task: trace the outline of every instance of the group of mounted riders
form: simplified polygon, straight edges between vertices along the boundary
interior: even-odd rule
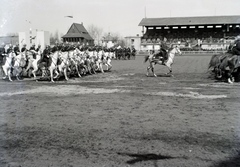
[[[132,59],[135,59],[136,54],[136,50],[133,46],[132,49],[129,47],[119,47],[121,48],[117,48],[113,49],[115,50],[115,57],[116,55],[115,59],[120,60],[120,59],[125,60],[130,60],[132,56]]]
[[[70,72],[76,72],[80,76],[89,73],[89,74],[96,73],[97,70],[104,72],[102,66],[102,65],[106,65],[108,71],[113,67],[110,63],[112,58],[116,58],[115,53],[120,49],[112,48],[108,48],[100,46],[87,46],[78,44],[58,43],[51,47],[47,45],[43,51],[40,44],[36,47],[34,43],[28,50],[25,43],[20,50],[18,43],[14,47],[10,44],[7,50],[5,50],[5,46],[3,43],[0,48],[0,63],[6,76],[10,77],[10,75],[14,75],[12,73],[15,68],[15,64],[17,55],[21,55],[22,59],[24,63],[20,63],[23,73],[28,71],[32,66],[34,69],[34,62],[37,67],[33,70],[32,74],[36,77],[35,73],[38,69],[42,69],[42,78],[44,73],[50,70],[51,64],[54,68],[54,70],[57,74],[57,66],[59,66],[59,70],[64,70]],[[15,55],[6,63],[7,57],[11,54]],[[52,55],[57,52],[61,54],[55,58]],[[65,78],[67,79],[66,73]],[[9,70],[11,73],[8,73]]]
[[[216,78],[219,79],[227,79],[228,83],[232,83],[235,81],[240,79],[240,36],[236,36],[234,42],[229,45],[227,52],[213,55],[210,61],[209,65],[209,69],[214,73]]]

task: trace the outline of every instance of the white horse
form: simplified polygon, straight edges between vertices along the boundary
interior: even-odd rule
[[[97,57],[97,52],[95,49],[94,51],[90,51],[88,52],[89,58],[88,57],[89,61],[91,70],[95,75],[96,73],[96,71],[98,67],[96,63]]]
[[[84,51],[80,51],[77,47],[76,49],[76,55],[75,59],[76,59],[79,71],[79,73],[83,74],[81,75],[86,75],[86,74],[88,70],[88,69],[85,63],[86,59],[86,56]]]
[[[49,55],[51,64],[50,65],[48,68],[50,72],[50,76],[51,82],[54,82],[53,78],[56,78],[60,75],[59,74],[57,71],[57,63],[60,53],[60,51],[56,50],[58,51],[56,51],[53,53],[52,53]],[[54,77],[53,77],[53,73],[54,71],[57,75]]]
[[[103,66],[103,65],[107,66],[107,71],[108,71],[112,68],[111,61],[111,57],[109,56],[109,52],[105,52],[102,50],[101,49],[98,53],[98,57],[97,61],[98,69],[103,73],[104,73]]]
[[[36,73],[38,69],[38,63],[41,58],[41,55],[42,53],[40,49],[39,50],[36,55],[36,59],[33,59],[31,62],[30,67],[34,68],[33,69],[32,72],[34,79],[38,78],[36,77]]]
[[[26,64],[26,57],[25,53],[21,53],[17,55],[16,55],[14,59],[13,72],[14,75],[14,72],[17,79],[18,80],[19,80],[19,76],[22,71],[22,69]]]
[[[111,61],[113,57],[111,56],[113,56],[112,52],[106,51],[108,52],[105,52],[104,56],[103,54],[102,64],[106,66],[107,66],[107,71],[108,71],[112,68]]]
[[[70,62],[74,67],[77,73],[78,77],[81,77],[78,67],[78,57],[79,51],[76,47],[74,50],[70,51],[69,52],[69,58]],[[71,70],[73,70],[72,68]]]
[[[62,73],[63,71],[65,78],[65,80],[69,80],[68,76],[67,75],[67,70],[69,67],[70,62],[69,61],[69,53],[67,50],[66,52],[62,52],[60,56],[61,64],[59,65],[58,66],[59,73]]]
[[[7,79],[5,78],[8,77],[10,82],[11,80],[12,82],[11,75],[11,71],[13,58],[17,57],[15,56],[17,55],[13,52],[9,52],[11,53],[7,54],[5,58],[6,58],[5,64],[2,66],[3,71],[5,75],[3,78],[3,79]]]
[[[144,61],[145,63],[148,59],[150,64],[147,68],[147,75],[146,73],[147,77],[149,74],[149,70],[151,69],[154,76],[157,77],[157,76],[154,71],[154,65],[158,64],[167,66],[169,70],[169,73],[166,73],[172,75],[172,63],[173,65],[175,55],[177,54],[181,55],[182,54],[179,47],[177,46],[175,46],[175,47],[171,49],[168,53],[168,58],[165,64],[163,61],[165,60],[161,59],[153,59],[154,55],[149,55],[145,57],[145,61]]]

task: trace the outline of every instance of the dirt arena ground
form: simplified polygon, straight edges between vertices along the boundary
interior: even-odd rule
[[[205,167],[240,166],[240,155],[239,151],[240,141],[240,116],[239,112],[240,104],[240,83],[229,84],[224,82],[218,82],[210,77],[206,70],[211,56],[183,55],[175,58],[173,67],[174,77],[166,77],[167,68],[163,66],[156,66],[157,77],[145,77],[147,63],[143,64],[144,57],[139,56],[134,60],[112,60],[113,68],[110,72],[78,78],[72,78],[68,81],[58,81],[52,84],[46,81],[36,82],[30,79],[11,82],[0,80],[0,166],[7,167],[94,167],[176,167],[180,166],[187,167]]]

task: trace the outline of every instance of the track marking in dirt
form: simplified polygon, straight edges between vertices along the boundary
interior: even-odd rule
[[[113,93],[123,93],[130,92],[127,90],[117,89],[113,89],[95,88],[91,88],[80,86],[73,85],[75,86],[69,85],[65,86],[59,85],[57,86],[43,86],[39,87],[29,90],[12,92],[8,92],[0,93],[0,96],[11,96],[16,95],[35,94],[45,94],[54,96],[58,95],[59,96],[75,95],[82,94],[94,94]]]
[[[134,73],[129,73],[125,74],[121,74],[124,76],[132,76],[136,74]]]
[[[184,87],[181,89],[192,90],[197,90],[201,88],[198,88],[188,87]]]
[[[168,83],[165,82],[159,82],[160,85],[164,85]]]
[[[211,83],[207,84],[196,84],[203,87],[208,87],[223,88],[230,88],[235,86],[239,86],[239,83],[230,84],[226,83]]]
[[[212,99],[225,98],[228,96],[224,95],[203,95],[197,92],[190,92],[187,94],[180,93],[170,92],[158,92],[154,93],[146,93],[149,95],[165,96],[171,96],[180,97],[184,97],[196,99]]]

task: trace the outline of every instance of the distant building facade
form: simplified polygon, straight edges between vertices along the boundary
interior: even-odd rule
[[[63,37],[62,35],[63,42],[81,43],[83,43],[89,45],[94,45],[94,40],[89,34],[83,25],[84,24],[73,23],[66,34]]]
[[[127,47],[133,48],[133,46],[136,50],[140,50],[141,48],[141,38],[138,34],[135,36],[129,36],[125,37],[125,43]]]
[[[7,36],[1,36],[0,39],[0,44],[4,43],[4,44],[8,45],[9,44],[16,45],[14,44],[18,43],[18,38],[20,38],[16,35],[11,35]]]
[[[35,31],[37,32],[33,34],[32,32],[19,32],[19,40],[18,38],[19,42],[18,41],[20,48],[25,44],[26,44],[27,48],[30,48],[32,44],[39,45],[41,45],[42,50],[43,49],[47,46],[45,45],[50,45],[50,35],[48,31]]]

